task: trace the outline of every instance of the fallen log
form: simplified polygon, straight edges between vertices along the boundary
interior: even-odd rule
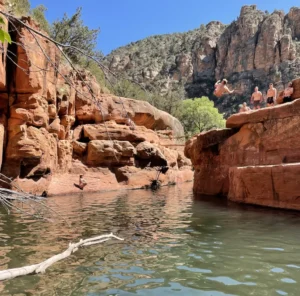
[[[77,243],[70,243],[68,248],[63,252],[52,257],[38,264],[16,268],[0,271],[0,281],[11,279],[22,276],[41,273],[45,273],[46,269],[55,263],[64,259],[68,257],[79,249],[79,247],[89,246],[102,243],[111,239],[112,238],[123,241],[124,239],[118,237],[110,233],[110,234],[98,236],[97,237],[81,240]]]

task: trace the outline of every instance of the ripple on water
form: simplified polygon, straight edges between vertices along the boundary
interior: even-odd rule
[[[165,188],[155,193],[148,191],[135,191],[124,193],[113,193],[64,197],[55,199],[57,206],[72,227],[72,231],[60,222],[51,223],[27,220],[17,214],[10,216],[0,214],[0,262],[3,266],[14,267],[36,263],[64,250],[69,242],[111,231],[126,239],[122,242],[113,241],[97,246],[81,249],[68,260],[61,261],[48,270],[46,275],[39,275],[32,277],[25,277],[2,283],[0,296],[27,295],[44,296],[54,295],[65,296],[133,295],[150,296],[180,295],[195,296],[264,295],[299,295],[297,282],[300,282],[300,266],[299,261],[300,239],[297,235],[300,224],[300,215],[283,212],[232,207],[220,204],[219,200],[199,201],[193,198],[190,187],[179,187]]]
[[[227,286],[235,286],[239,285],[252,286],[256,286],[256,283],[252,282],[241,282],[233,279],[229,277],[223,276],[220,276],[216,277],[207,277],[208,280],[215,281],[223,284]]]
[[[284,278],[280,280],[282,281],[282,282],[291,284],[298,283],[296,281],[290,278]]]
[[[289,294],[281,290],[276,290],[276,293],[280,295],[287,295]]]
[[[194,268],[186,266],[177,266],[177,269],[182,270],[184,270],[196,273],[212,273],[212,271],[208,269]]]
[[[281,268],[273,268],[272,267],[271,272],[276,273],[281,273],[285,272],[285,270]]]

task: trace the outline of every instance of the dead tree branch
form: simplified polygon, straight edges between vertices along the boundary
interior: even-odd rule
[[[97,236],[97,237],[81,240],[77,243],[70,243],[68,248],[63,252],[52,257],[38,264],[11,269],[0,271],[0,279],[1,281],[15,278],[21,276],[28,275],[32,274],[45,273],[46,269],[55,263],[64,259],[68,257],[73,253],[74,253],[81,247],[89,246],[102,243],[111,239],[114,238],[121,241],[125,240],[116,236],[112,234]]]

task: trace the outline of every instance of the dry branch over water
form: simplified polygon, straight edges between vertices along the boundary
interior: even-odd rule
[[[89,246],[99,244],[114,238],[121,241],[125,239],[123,239],[116,236],[112,234],[97,236],[97,237],[81,240],[77,243],[70,243],[68,248],[63,252],[52,257],[38,264],[11,269],[0,271],[0,280],[6,280],[15,278],[21,276],[28,275],[32,274],[45,273],[46,269],[55,263],[64,259],[68,257],[73,253],[74,253],[81,247]]]

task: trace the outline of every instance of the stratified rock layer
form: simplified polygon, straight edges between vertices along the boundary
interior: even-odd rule
[[[165,146],[177,144],[183,135],[183,127],[177,119],[168,114],[153,107],[147,102],[117,97],[105,92],[90,73],[84,70],[74,71],[61,57],[59,50],[50,42],[18,26],[19,35],[15,29],[12,38],[17,42],[9,46],[9,52],[14,54],[14,63],[9,59],[0,60],[0,90],[0,164],[3,173],[9,177],[23,190],[39,194],[45,191],[50,195],[57,194],[66,194],[80,191],[74,184],[78,183],[79,175],[83,174],[88,184],[84,191],[114,190],[124,188],[140,188],[148,185],[157,175],[157,166],[169,164],[171,168],[167,175],[160,177],[163,185],[176,182],[190,181],[192,176],[188,161],[177,151]],[[136,125],[134,130],[126,125],[128,116]],[[30,18],[22,18],[32,27],[39,29]],[[7,81],[2,77],[8,77]]]
[[[221,130],[213,130],[199,135],[186,142],[185,152],[186,156],[191,159],[195,169],[194,180],[194,190],[196,194],[215,195],[226,195],[231,201],[267,206],[300,210],[300,183],[298,179],[300,163],[300,99],[293,102],[269,108],[234,115],[227,120],[227,129]]]

